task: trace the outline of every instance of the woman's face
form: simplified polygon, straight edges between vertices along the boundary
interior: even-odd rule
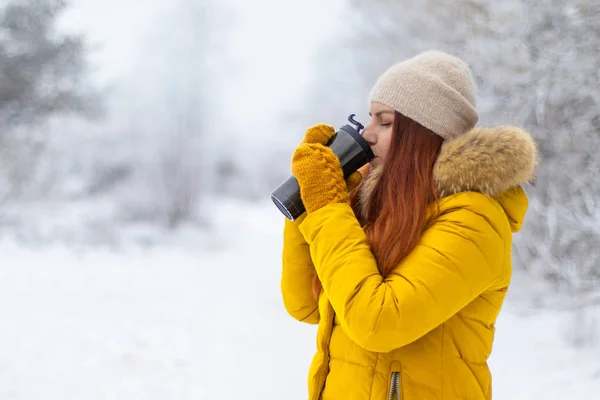
[[[394,121],[395,111],[392,109],[379,103],[372,102],[371,105],[369,114],[371,118],[368,125],[364,128],[363,135],[364,139],[368,142],[375,156],[375,158],[370,162],[371,166],[376,167],[382,165],[385,161],[386,156],[390,145],[392,132],[392,126]]]

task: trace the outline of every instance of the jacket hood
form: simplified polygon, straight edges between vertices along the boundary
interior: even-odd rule
[[[505,125],[491,128],[475,128],[464,134],[444,142],[434,168],[434,180],[439,198],[444,198],[460,192],[475,191],[496,198],[504,209],[514,231],[520,230],[527,207],[527,198],[520,186],[532,181],[537,163],[537,148],[530,134],[515,126]],[[359,205],[364,216],[368,203],[368,199],[378,180],[383,168],[376,168],[371,170],[360,189]]]

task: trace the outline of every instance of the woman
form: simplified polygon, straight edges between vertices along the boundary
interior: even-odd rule
[[[307,213],[294,222],[286,220],[284,232],[282,291],[285,308],[295,319],[318,325],[317,350],[310,369],[308,397],[312,400],[394,399],[411,400],[492,399],[491,375],[487,363],[493,344],[494,326],[510,282],[512,233],[520,230],[529,203],[521,186],[532,179],[536,160],[536,148],[530,135],[515,127],[475,128],[478,117],[475,107],[475,91],[470,69],[463,61],[443,52],[429,51],[389,68],[377,81],[370,94],[370,121],[363,134],[375,154],[370,170],[354,191],[358,172],[345,183],[339,161],[325,144],[334,133],[334,128],[322,124],[311,127],[292,157],[292,170],[299,183]]]

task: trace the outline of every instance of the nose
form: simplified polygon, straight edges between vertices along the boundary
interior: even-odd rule
[[[362,135],[363,137],[367,142],[371,147],[377,143],[377,136],[374,132],[373,134],[372,130],[368,128],[370,127],[366,127]]]

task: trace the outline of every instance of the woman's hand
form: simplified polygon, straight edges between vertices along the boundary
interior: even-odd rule
[[[361,181],[363,176],[359,170],[349,176],[348,180],[344,181],[343,172],[339,160],[330,148],[325,146],[336,133],[333,127],[325,124],[317,124],[307,130],[304,139],[296,149],[292,158],[292,172],[299,184],[301,197],[308,214],[313,212],[331,203],[349,203],[348,192],[355,188]]]

